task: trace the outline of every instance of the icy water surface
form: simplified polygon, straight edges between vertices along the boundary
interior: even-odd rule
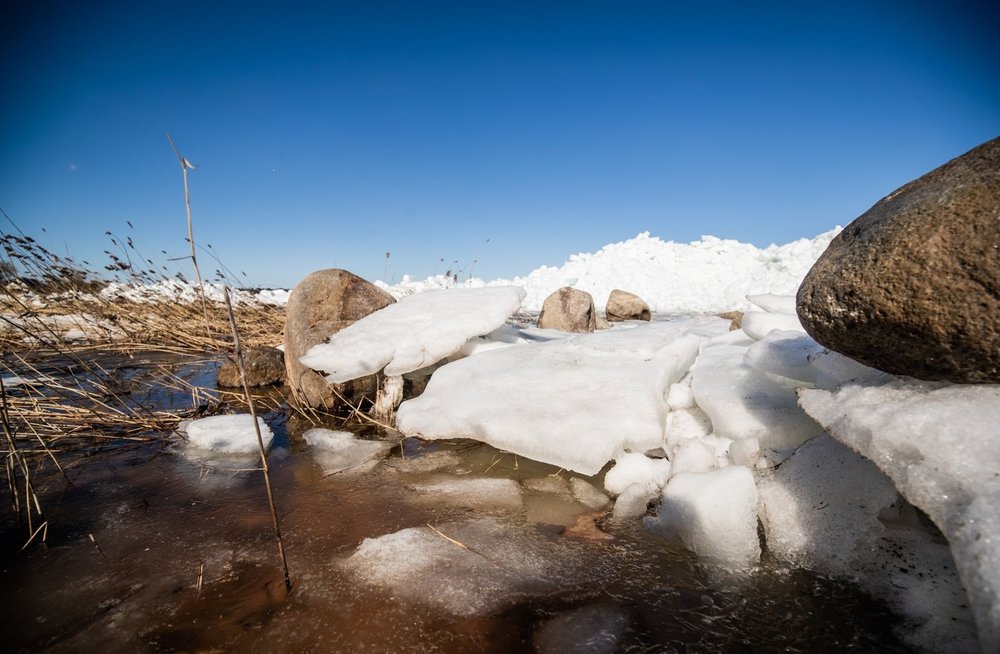
[[[906,651],[892,632],[899,620],[853,587],[768,563],[749,578],[731,578],[701,569],[679,545],[646,534],[638,524],[617,526],[605,520],[595,492],[601,479],[585,479],[474,443],[395,443],[389,456],[367,469],[328,475],[323,460],[299,437],[305,427],[274,413],[266,415],[277,436],[269,458],[293,585],[291,593],[284,588],[261,477],[252,460],[206,461],[188,458],[177,441],[136,446],[117,444],[70,467],[71,486],[54,477],[45,480],[42,500],[51,525],[47,547],[20,552],[21,535],[8,513],[4,515],[0,625],[6,651],[471,652],[885,652]],[[377,429],[355,426],[368,438],[381,436]]]

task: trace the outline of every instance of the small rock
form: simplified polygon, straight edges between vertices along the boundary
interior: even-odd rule
[[[606,306],[607,321],[642,320],[651,321],[651,310],[647,303],[639,297],[623,290],[616,289],[611,291]]]
[[[573,333],[581,333],[592,332],[596,331],[596,312],[592,296],[587,292],[569,287],[563,287],[554,292],[545,299],[537,322],[538,327],[558,330]]]
[[[282,351],[272,347],[255,347],[244,350],[244,361],[247,377],[247,385],[251,387],[266,386],[283,382],[285,378],[285,370],[284,355]],[[219,369],[217,377],[217,385],[224,387],[238,387],[242,386],[238,367],[233,357],[229,356]]]
[[[923,379],[968,383],[1000,383],[1000,234],[1000,137],[981,145],[893,192],[847,226],[832,242],[807,275],[797,294],[797,311],[805,330],[820,344],[879,370]]]
[[[743,313],[742,311],[729,311],[716,314],[719,317],[731,321],[729,329],[730,331],[734,331],[740,329],[742,325]]]

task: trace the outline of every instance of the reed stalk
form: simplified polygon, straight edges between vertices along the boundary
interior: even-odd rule
[[[229,296],[228,287],[224,287],[223,292],[233,337],[235,358],[255,431],[268,502],[271,514],[280,558],[283,570],[284,584],[287,590],[291,590],[292,585],[285,554],[279,518],[273,495],[266,455],[255,407],[247,379],[244,356],[239,333]]]
[[[200,293],[205,322],[206,330],[211,339],[212,333],[208,313],[207,301],[205,296],[204,285],[197,260],[192,218],[188,179],[188,170],[192,170],[196,167],[186,158],[182,156],[172,138],[168,132],[167,138],[177,158],[182,170],[184,193],[188,232],[188,240],[190,247],[190,256],[195,273],[196,280]]]

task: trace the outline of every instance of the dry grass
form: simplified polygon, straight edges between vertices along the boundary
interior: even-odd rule
[[[202,301],[203,293],[194,293],[181,272],[171,275],[171,259],[159,264],[142,255],[134,239],[108,235],[112,244],[103,272],[94,271],[90,264],[54,254],[29,235],[0,233],[0,276],[0,421],[4,433],[3,452],[12,505],[26,527],[27,543],[43,541],[48,527],[36,489],[38,479],[62,473],[61,460],[96,443],[163,440],[170,437],[181,420],[223,411],[230,405],[244,411],[248,401],[246,394],[201,387],[176,371],[181,363],[201,369],[234,349],[229,313],[224,302]],[[281,343],[285,309],[244,299],[234,309],[244,345],[252,346]],[[215,280],[230,285],[234,275],[220,264]],[[184,293],[165,298],[160,288],[171,285]],[[280,400],[272,397],[268,409],[285,409]],[[155,398],[173,394],[168,408]],[[136,295],[133,289],[150,289],[146,296]],[[113,292],[116,284],[133,296]]]

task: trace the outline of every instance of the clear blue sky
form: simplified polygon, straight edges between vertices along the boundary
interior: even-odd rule
[[[667,240],[686,242],[707,234],[765,245],[810,236],[850,221],[891,190],[1000,133],[1000,16],[981,2],[510,2],[288,3],[156,1],[59,3],[40,1],[4,5],[0,53],[4,98],[0,112],[0,206],[23,229],[56,250],[101,264],[109,230],[131,234],[145,249],[182,256],[187,248],[180,169],[164,136],[169,131],[197,169],[190,174],[196,241],[210,244],[230,268],[247,273],[253,285],[291,286],[313,269],[341,266],[367,277],[388,276],[425,275],[451,267],[487,278],[508,277],[648,231]]]

